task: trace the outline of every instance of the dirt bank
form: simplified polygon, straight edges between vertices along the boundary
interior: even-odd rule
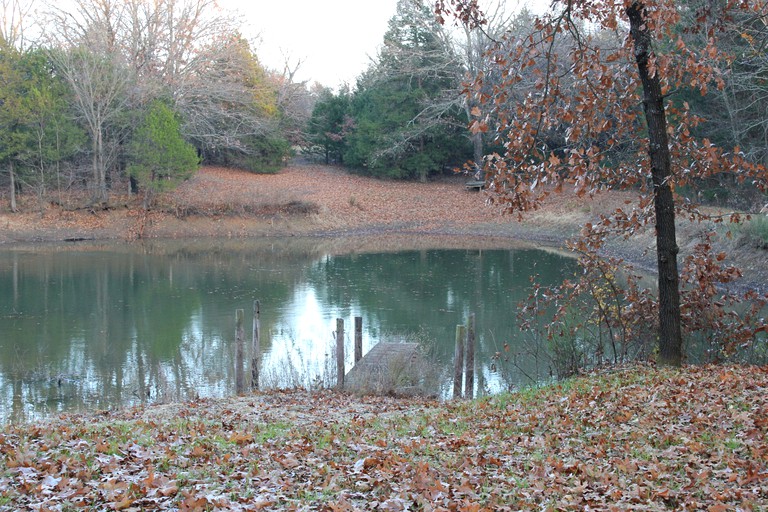
[[[553,197],[541,210],[526,215],[523,221],[502,214],[497,206],[489,205],[485,193],[465,190],[465,176],[452,176],[428,183],[382,181],[348,174],[342,169],[327,166],[295,164],[274,175],[259,175],[231,169],[205,167],[176,191],[158,199],[158,211],[143,216],[138,198],[112,195],[112,209],[95,211],[75,208],[83,198],[65,198],[57,205],[47,204],[42,210],[32,197],[21,198],[25,213],[12,214],[7,209],[7,197],[0,198],[0,246],[70,240],[134,240],[138,237],[153,238],[225,237],[236,238],[303,236],[342,239],[341,246],[361,250],[377,250],[402,243],[459,246],[463,244],[505,246],[519,240],[559,248],[586,223],[635,199],[631,193],[609,193],[592,200],[567,193]],[[608,252],[625,258],[644,270],[653,272],[655,261],[653,233],[649,230],[628,241],[612,241],[607,248]],[[736,255],[736,261],[745,271],[745,279],[751,287],[765,288],[768,281],[764,252],[734,246],[727,248]],[[697,235],[713,226],[680,222],[679,241],[683,257],[692,249]]]

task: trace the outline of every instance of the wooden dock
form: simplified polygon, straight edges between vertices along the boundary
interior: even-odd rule
[[[380,342],[371,349],[345,376],[344,383],[344,389],[353,392],[382,394],[391,393],[413,393],[419,384],[420,378],[419,371],[423,360],[419,344],[415,343],[392,343]]]
[[[479,191],[485,188],[486,184],[485,180],[470,180],[472,181],[467,181],[465,184],[465,188],[468,190],[474,190]]]

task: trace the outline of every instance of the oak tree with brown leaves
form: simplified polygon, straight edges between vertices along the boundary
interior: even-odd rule
[[[599,222],[587,225],[573,247],[580,252],[597,252],[611,234],[629,237],[648,224],[655,227],[658,270],[658,362],[667,365],[680,365],[683,358],[683,310],[692,306],[682,304],[675,221],[680,214],[698,222],[712,219],[694,203],[677,198],[675,189],[724,174],[738,183],[748,182],[765,191],[766,168],[745,159],[738,147],[725,151],[691,135],[702,121],[683,99],[694,90],[701,94],[724,87],[723,70],[731,57],[717,44],[731,26],[733,15],[766,20],[768,9],[765,1],[725,0],[721,2],[656,0],[553,0],[550,13],[537,19],[528,36],[503,38],[487,56],[504,78],[488,90],[485,77],[480,74],[465,92],[479,99],[470,127],[472,131],[493,134],[503,151],[485,156],[484,167],[492,199],[513,213],[537,209],[545,198],[571,185],[579,196],[594,196],[607,189],[637,190],[638,203],[601,217]],[[437,0],[434,7],[441,22],[452,17],[461,23],[481,26],[486,22],[476,0]],[[713,279],[732,279],[739,271],[698,273],[699,286],[709,289]],[[691,46],[682,35],[694,33],[706,44]],[[723,256],[709,255],[706,263],[720,269]],[[703,264],[701,258],[686,258],[692,264]],[[742,217],[734,213],[728,220],[738,222]]]

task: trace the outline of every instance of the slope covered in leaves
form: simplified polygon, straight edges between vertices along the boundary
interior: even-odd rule
[[[60,205],[48,204],[42,211],[34,194],[19,197],[19,202],[25,212],[13,214],[0,207],[0,245],[42,241],[132,239],[140,235],[147,238],[183,238],[216,237],[239,238],[298,236],[305,235],[341,238],[369,236],[403,235],[422,240],[428,235],[499,246],[498,240],[513,240],[552,244],[559,247],[586,224],[599,222],[600,217],[633,201],[633,193],[613,191],[596,196],[596,200],[579,196],[572,189],[553,197],[537,211],[525,216],[523,222],[501,215],[499,207],[487,204],[488,196],[485,192],[468,191],[464,185],[467,179],[464,175],[444,176],[427,183],[386,181],[350,174],[339,168],[295,162],[276,174],[256,174],[234,169],[205,167],[177,189],[158,198],[155,208],[148,216],[143,212],[141,198],[113,195],[114,208],[107,210],[77,209],[87,199],[78,193],[58,199]],[[718,248],[729,253],[744,273],[748,286],[763,290],[768,279],[764,250],[751,248],[735,239],[731,247]],[[606,252],[626,259],[641,269],[654,269],[656,264],[652,250],[654,233],[652,229],[626,240],[620,239],[610,242]],[[682,259],[692,252],[703,229],[715,230],[717,226],[681,221],[677,227]]]
[[[574,380],[543,388],[468,402],[441,403],[410,399],[352,397],[332,392],[282,392],[90,416],[67,416],[45,424],[7,426],[1,433],[0,510],[50,510],[86,507],[94,509],[267,510],[711,510],[761,510],[768,505],[768,367],[694,367],[680,370],[637,368]]]

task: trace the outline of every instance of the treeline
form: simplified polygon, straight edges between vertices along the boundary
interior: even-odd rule
[[[327,162],[339,163],[364,173],[379,176],[420,179],[472,160],[481,166],[486,159],[504,153],[505,127],[510,120],[498,118],[498,111],[511,115],[529,98],[541,97],[546,91],[537,90],[542,74],[555,73],[558,87],[567,91],[573,79],[569,56],[581,46],[577,33],[560,34],[547,49],[552,68],[536,65],[525,68],[525,78],[499,93],[511,73],[509,56],[540,35],[534,15],[527,11],[506,12],[503,2],[482,2],[484,18],[478,27],[473,20],[449,20],[444,24],[435,22],[434,3],[421,0],[400,0],[379,54],[352,90],[324,91],[318,99],[308,126],[309,138]],[[692,82],[681,81],[665,91],[671,113],[682,110],[693,113],[692,135],[704,143],[736,152],[755,164],[768,164],[768,57],[765,50],[768,39],[767,16],[742,15],[729,18],[718,26],[718,49],[722,56],[718,79],[706,85],[711,91],[704,96]],[[677,192],[694,195],[697,201],[714,201],[742,208],[764,199],[725,171]],[[717,7],[690,1],[677,3],[679,44],[689,50],[692,58],[711,43],[704,30],[688,29],[717,16]],[[531,143],[545,154],[562,158],[571,148],[575,123],[588,131],[595,120],[582,117],[576,112],[558,124],[543,118],[547,128]],[[618,24],[611,30],[601,29],[591,36],[607,55],[628,37],[628,27]],[[638,148],[630,142],[610,141],[615,160],[635,158]],[[638,117],[636,131],[644,132],[644,122]],[[629,67],[623,80],[633,80],[633,70]],[[599,122],[612,123],[610,113]],[[594,140],[599,148],[607,141]],[[482,101],[493,96],[492,102]]]
[[[305,85],[293,83],[290,71],[276,73],[265,70],[248,41],[234,28],[239,24],[218,8],[213,0],[77,0],[60,9],[53,4],[32,11],[32,2],[5,1],[0,39],[0,181],[9,189],[10,207],[15,210],[18,190],[35,191],[43,204],[51,190],[88,189],[91,205],[106,205],[110,193],[119,183],[150,198],[152,193],[188,176],[200,163],[235,166],[256,171],[274,170],[281,165],[299,136],[311,109]],[[29,43],[33,15],[40,29],[33,45]]]
[[[217,8],[215,0],[76,0],[64,9],[52,5],[34,13],[41,32],[32,46],[22,28],[32,17],[31,0],[8,0],[0,35],[0,188],[8,191],[11,208],[15,210],[17,191],[34,191],[43,205],[53,190],[87,189],[92,205],[107,204],[110,191],[121,185],[146,198],[188,176],[200,163],[267,172],[280,168],[294,147],[318,154],[324,160],[370,176],[423,180],[465,165],[478,174],[492,156],[504,153],[506,119],[498,119],[498,112],[512,112],[528,98],[536,97],[539,74],[553,71],[562,77],[557,87],[569,88],[568,56],[580,42],[563,33],[547,50],[556,64],[550,71],[533,65],[525,69],[526,77],[500,95],[494,92],[514,70],[505,70],[506,54],[536,34],[535,17],[527,11],[505,11],[503,2],[485,2],[483,23],[457,19],[439,24],[431,1],[400,0],[379,51],[354,85],[331,89],[294,82],[292,69],[276,72],[265,69],[249,42],[237,31],[238,22]],[[691,126],[699,140],[739,152],[749,161],[768,164],[768,100],[765,16],[730,20],[718,44],[726,44],[719,78],[705,97],[683,82],[666,92],[671,108],[694,113],[699,121]],[[702,200],[726,201],[737,207],[757,199],[725,171],[700,182],[696,190],[678,190]],[[574,122],[567,120],[537,134],[535,145],[559,159],[569,151]],[[680,37],[686,48],[705,49],[709,41],[685,27],[703,6],[679,1]],[[592,34],[608,51],[628,35],[626,27],[616,26],[614,30]],[[631,142],[610,144],[614,159],[633,158],[638,149]],[[587,130],[592,119],[581,119]],[[493,105],[482,100],[493,95]]]
[[[462,94],[462,82],[481,65],[483,45],[488,46],[491,41],[478,31],[457,31],[439,24],[429,2],[402,0],[398,3],[396,15],[391,19],[379,53],[358,80],[354,89],[346,87],[335,93],[329,90],[323,91],[317,100],[307,129],[308,139],[321,154],[327,163],[341,164],[364,174],[383,177],[425,180],[431,175],[448,172],[473,158],[473,142],[467,129],[469,118],[468,103]]]

